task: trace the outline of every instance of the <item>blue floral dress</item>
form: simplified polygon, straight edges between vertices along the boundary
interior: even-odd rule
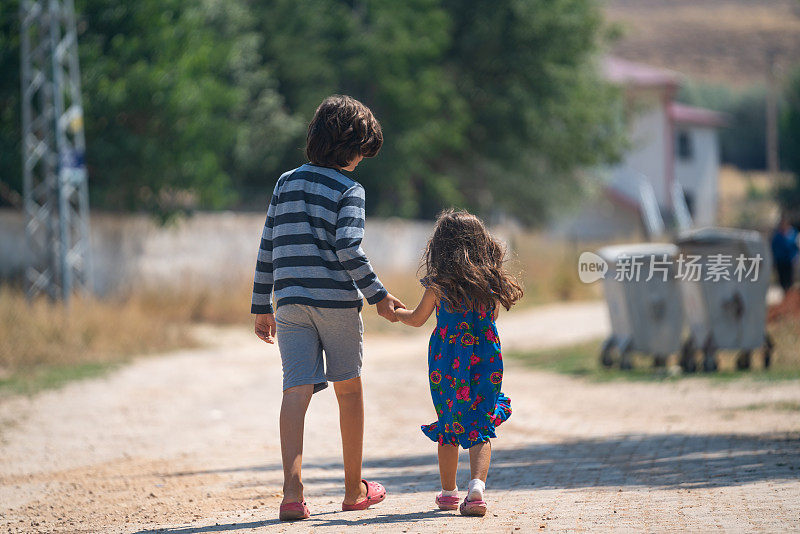
[[[495,428],[511,416],[510,399],[501,392],[503,367],[500,343],[496,326],[491,311],[482,307],[464,312],[453,311],[443,298],[436,306],[437,325],[430,338],[428,359],[431,396],[439,419],[435,422],[421,427],[424,434],[440,444],[460,445],[465,449],[495,437]]]

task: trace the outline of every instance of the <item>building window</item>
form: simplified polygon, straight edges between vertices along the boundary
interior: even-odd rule
[[[685,130],[679,130],[677,133],[677,154],[680,160],[689,160],[693,159],[693,148],[691,134]]]

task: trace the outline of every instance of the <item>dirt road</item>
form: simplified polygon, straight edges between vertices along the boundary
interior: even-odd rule
[[[434,445],[421,434],[418,425],[434,420],[424,371],[428,327],[413,331],[399,327],[397,336],[367,337],[364,373],[368,406],[365,476],[384,482],[390,494],[385,502],[365,512],[340,512],[342,474],[335,402],[331,388],[314,396],[307,421],[304,479],[313,518],[295,525],[275,521],[281,486],[277,417],[280,395],[280,365],[277,351],[243,330],[203,330],[213,347],[140,359],[104,378],[70,384],[61,390],[0,402],[0,532],[330,532],[344,531],[457,532],[605,531],[609,530],[790,531],[800,528],[800,388],[796,382],[713,382],[700,378],[668,383],[592,383],[507,364],[504,391],[511,397],[514,415],[498,432],[488,484],[489,514],[481,520],[435,510],[432,501],[438,482]],[[553,306],[508,315],[500,325],[504,348],[546,346],[602,336],[609,326],[601,303]],[[467,485],[466,457],[463,453],[459,486]]]

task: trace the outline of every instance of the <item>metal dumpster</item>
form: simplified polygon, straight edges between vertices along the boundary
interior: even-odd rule
[[[632,366],[632,351],[653,355],[655,366],[664,366],[669,354],[678,353],[683,325],[683,316],[680,295],[675,279],[675,269],[674,260],[678,250],[675,245],[666,243],[648,243],[605,247],[597,253],[609,266],[603,285],[612,327],[612,334],[603,344],[601,351],[601,363],[608,368],[618,359],[620,368],[629,370]]]
[[[696,354],[699,349],[702,353],[702,367],[704,371],[715,371],[718,365],[716,353],[719,349],[740,350],[736,363],[739,369],[750,368],[752,350],[764,347],[764,365],[769,367],[772,348],[772,342],[765,330],[766,298],[771,270],[771,256],[766,243],[758,232],[725,228],[704,228],[683,233],[676,240],[684,268],[690,261],[700,266],[700,276],[679,276],[678,280],[690,332],[681,350],[680,364],[687,373],[697,369]]]

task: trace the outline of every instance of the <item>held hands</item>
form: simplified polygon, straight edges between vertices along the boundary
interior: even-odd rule
[[[270,314],[257,314],[255,320],[255,333],[259,338],[268,343],[274,344],[274,337],[276,334],[276,322],[274,316],[271,312]]]
[[[376,304],[377,311],[380,316],[392,322],[397,322],[398,320],[395,309],[405,309],[406,307],[402,302],[391,294],[387,294],[387,296]]]
[[[396,308],[395,311],[398,321],[408,324],[408,320],[409,321],[413,314],[413,310],[404,309]]]
[[[395,313],[398,320],[409,326],[415,327],[419,327],[423,326],[435,309],[436,303],[436,293],[432,290],[427,288],[416,308],[411,310],[396,308]]]

